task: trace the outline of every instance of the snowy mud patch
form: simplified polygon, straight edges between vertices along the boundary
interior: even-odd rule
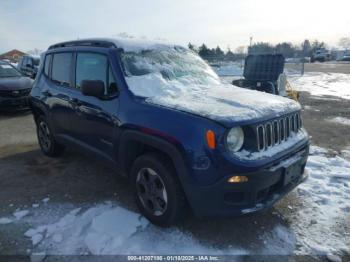
[[[350,239],[349,225],[347,221],[350,215],[350,162],[338,156],[329,156],[328,150],[314,146],[310,149],[310,155],[307,165],[309,176],[308,180],[299,186],[295,193],[298,197],[300,205],[295,207],[288,206],[289,210],[293,213],[293,217],[288,217],[291,224],[289,228],[277,222],[269,231],[263,229],[256,231],[256,237],[262,246],[258,249],[243,245],[239,239],[235,240],[228,245],[217,247],[207,240],[199,238],[187,230],[176,227],[165,229],[155,227],[139,214],[121,207],[116,203],[108,202],[85,208],[70,208],[71,211],[60,212],[53,217],[49,209],[56,209],[51,207],[39,216],[44,217],[47,212],[50,223],[32,220],[32,226],[24,235],[32,240],[33,251],[48,254],[214,254],[275,254],[282,255],[291,254],[340,255],[349,253]],[[282,212],[283,219],[287,218]],[[40,212],[38,207],[35,212]]]
[[[255,218],[248,217],[232,220],[203,222],[199,220],[191,221],[183,226],[166,229],[155,227],[139,214],[122,207],[119,201],[82,204],[78,206],[71,203],[59,203],[52,201],[43,204],[38,200],[33,202],[32,208],[12,210],[0,218],[0,228],[11,230],[20,229],[20,235],[12,234],[13,240],[18,241],[17,237],[29,240],[28,254],[40,253],[45,255],[76,254],[214,254],[252,254],[281,255],[290,254],[341,255],[350,253],[350,231],[349,227],[350,207],[350,161],[338,156],[334,153],[322,148],[313,146],[310,151],[310,155],[307,167],[310,178],[286,198],[288,205],[278,204],[267,216],[257,214]],[[243,234],[239,229],[244,225],[247,233]],[[345,156],[348,151],[344,151],[341,156]]]
[[[350,216],[350,162],[338,156],[332,157],[327,157],[327,150],[317,147],[311,147],[310,155],[306,167],[309,172],[309,179],[298,187],[297,192],[300,198],[305,200],[302,209],[298,210],[296,219],[292,224],[299,236],[298,239],[301,247],[299,253],[303,254],[310,252],[321,255],[339,253],[350,253],[350,232],[347,231],[349,226],[347,223]]]
[[[343,99],[350,99],[350,74],[332,73],[308,73],[303,76],[290,76],[289,80],[293,88],[299,91],[305,91],[310,93],[315,96],[332,96],[339,97]]]
[[[185,233],[176,228],[163,229],[153,226],[141,215],[110,203],[104,203],[83,211],[79,208],[74,209],[54,223],[46,225],[42,225],[28,230],[25,234],[26,237],[31,238],[33,246],[40,252],[47,254],[101,254],[105,255],[110,254],[209,254],[248,254],[242,249],[232,248],[228,250],[222,250],[216,249],[201,243],[193,237],[189,233]]]
[[[337,117],[329,119],[326,121],[338,124],[350,126],[350,119],[348,118],[340,117]]]

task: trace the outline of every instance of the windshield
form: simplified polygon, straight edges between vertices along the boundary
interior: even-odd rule
[[[221,83],[218,77],[207,63],[202,60],[198,55],[187,49],[180,47],[161,47],[153,50],[145,50],[138,52],[122,52],[121,59],[126,79],[131,90],[138,95],[145,96],[161,95],[162,92],[170,92],[174,95],[176,91],[185,90],[189,91],[192,88],[201,86],[203,88]]]
[[[0,78],[11,77],[17,77],[22,75],[15,69],[15,68],[8,64],[0,64]]]

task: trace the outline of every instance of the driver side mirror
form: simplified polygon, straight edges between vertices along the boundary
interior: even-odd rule
[[[88,96],[93,96],[99,98],[101,98],[104,94],[104,82],[100,80],[82,80],[81,83],[81,91],[83,95]]]

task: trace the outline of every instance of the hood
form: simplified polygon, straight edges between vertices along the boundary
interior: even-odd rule
[[[258,122],[264,119],[272,119],[301,109],[299,103],[287,98],[258,91],[250,90],[229,85],[224,84],[204,91],[189,92],[178,96],[157,96],[145,99],[147,102],[187,112],[211,119],[229,127],[234,125],[252,122]]]
[[[182,82],[178,81],[165,80],[163,76],[159,74],[149,74],[139,76],[125,77],[130,90],[134,95],[146,98],[145,102],[183,111],[194,114],[219,122],[228,127],[245,124],[262,121],[274,118],[293,112],[300,110],[300,105],[296,102],[287,98],[262,92],[242,88],[229,84],[223,83],[219,81],[212,81],[212,83],[203,85],[197,83],[192,79],[183,79]]]
[[[0,78],[0,90],[4,91],[11,90],[21,90],[31,88],[33,81],[33,80],[28,77],[20,76],[21,77],[16,77]]]

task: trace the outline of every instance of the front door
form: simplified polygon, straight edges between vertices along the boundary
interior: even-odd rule
[[[80,87],[82,80],[100,80],[104,82],[105,90],[104,96],[100,98],[89,96],[85,96],[80,92],[71,98],[75,104],[75,113],[72,118],[72,130],[74,138],[84,145],[106,157],[113,159],[116,128],[118,128],[118,120],[117,115],[119,104],[117,94],[115,79],[111,70],[107,55],[101,53],[83,52],[76,53],[75,72],[75,88],[80,91]]]

